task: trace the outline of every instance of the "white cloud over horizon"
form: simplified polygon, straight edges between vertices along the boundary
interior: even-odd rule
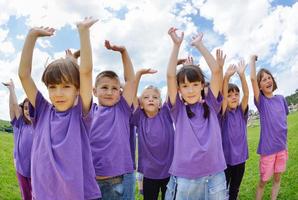
[[[15,43],[24,41],[24,36],[31,26],[53,26],[58,31],[63,31],[65,27],[70,25],[74,30],[69,34],[76,34],[75,22],[84,17],[91,15],[101,20],[91,28],[91,38],[93,49],[94,73],[107,69],[115,70],[122,77],[122,71],[121,57],[116,53],[106,50],[103,46],[104,39],[109,39],[112,43],[126,45],[136,70],[142,67],[150,67],[158,70],[158,74],[145,76],[142,82],[150,84],[157,84],[161,89],[164,97],[166,92],[165,79],[166,68],[171,48],[171,41],[167,33],[168,27],[175,26],[185,32],[185,39],[179,57],[184,57],[191,53],[197,55],[197,51],[189,46],[190,39],[193,34],[204,27],[199,18],[209,20],[208,28],[203,28],[205,45],[214,53],[216,48],[221,47],[227,55],[226,68],[229,63],[234,62],[242,58],[248,59],[249,55],[255,53],[259,55],[260,65],[270,69],[276,76],[279,88],[277,92],[286,95],[293,93],[298,86],[298,26],[296,21],[298,17],[298,1],[290,6],[273,6],[271,0],[253,0],[249,1],[233,0],[224,1],[216,0],[196,0],[134,1],[125,0],[120,2],[115,0],[106,1],[99,3],[95,0],[84,2],[77,0],[70,1],[64,0],[42,0],[38,1],[32,0],[25,1],[17,0],[2,0],[0,4],[0,71],[5,72],[0,74],[0,81],[7,81],[10,77],[15,80],[18,93],[19,101],[24,97],[17,73],[21,49]],[[42,85],[40,80],[46,58],[50,59],[61,57],[63,52],[55,50],[56,44],[52,38],[45,38],[39,41],[34,53],[33,68],[32,74],[38,86]],[[0,119],[9,119],[8,106],[8,90],[2,85],[0,91],[1,102],[0,107]],[[12,16],[16,17],[16,22],[21,17],[25,19],[25,24],[28,29],[11,36],[13,24],[7,25]],[[202,58],[198,57],[194,59],[200,63],[206,73],[208,69]],[[40,89],[46,97],[47,92],[44,86]],[[47,53],[46,48],[50,48],[51,53]],[[245,74],[249,76],[249,66]],[[249,102],[252,106],[252,97]],[[249,86],[251,80],[247,79]]]

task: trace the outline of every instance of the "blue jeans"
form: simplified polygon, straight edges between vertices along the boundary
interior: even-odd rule
[[[216,174],[195,179],[188,179],[180,177],[171,176],[170,180],[167,186],[167,190],[165,199],[168,200],[224,200],[228,199],[226,185],[226,181],[224,171]]]
[[[101,192],[102,196],[102,200],[122,200],[123,192],[124,194],[123,180],[123,176],[122,176],[115,179],[114,178],[103,180],[97,180],[97,184],[99,185]]]
[[[128,173],[123,175],[123,180],[122,185],[123,183],[124,190],[122,198],[122,200],[134,200],[135,198],[135,187],[136,179],[135,174],[133,171],[132,173]]]

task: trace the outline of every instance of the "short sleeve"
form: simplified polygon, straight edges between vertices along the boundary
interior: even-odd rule
[[[213,108],[217,114],[219,113],[221,109],[221,105],[223,98],[220,92],[218,96],[216,99],[212,91],[209,86],[208,91],[208,92],[205,100],[209,107]]]
[[[34,124],[37,123],[39,118],[43,116],[43,114],[45,111],[50,105],[38,90],[36,97],[35,103],[35,107],[33,107],[30,103],[29,105],[29,109],[30,117],[34,118],[33,119],[33,122]]]
[[[138,107],[133,113],[130,119],[131,126],[132,125],[139,127],[138,126],[140,120],[141,114],[142,111],[140,107]]]
[[[285,109],[286,115],[290,114],[289,113],[288,105],[285,98],[282,96],[283,101]]]
[[[133,109],[134,108],[128,105],[128,104],[122,95],[121,94],[120,99],[118,103],[120,107],[121,110],[129,116],[132,114]]]
[[[172,118],[174,122],[177,120],[177,117],[179,113],[179,111],[183,105],[183,103],[181,99],[180,98],[179,93],[177,93],[176,97],[176,101],[174,105],[171,104],[170,99],[168,99],[168,101],[166,103],[170,112]]]

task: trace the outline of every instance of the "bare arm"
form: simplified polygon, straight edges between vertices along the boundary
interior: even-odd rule
[[[80,38],[80,53],[81,57],[79,70],[80,74],[80,95],[82,99],[82,101],[83,111],[84,115],[88,113],[90,109],[92,97],[92,71],[93,67],[92,58],[92,53],[90,41],[90,35],[89,28],[99,20],[89,17],[87,18],[86,18],[82,21],[77,23],[77,26]]]
[[[133,99],[135,109],[139,106],[137,94],[139,83],[142,75],[149,74],[153,74],[157,72],[157,70],[154,70],[150,68],[146,69],[141,69],[136,72],[135,80],[133,86],[133,91],[132,89],[133,94],[134,100]]]
[[[105,43],[106,48],[110,50],[117,51],[121,53],[122,63],[123,63],[124,75],[125,82],[122,95],[128,104],[128,105],[132,105],[133,101],[133,94],[132,89],[133,91],[133,85],[135,80],[135,76],[132,62],[131,61],[130,57],[127,50],[124,46],[113,45],[109,42],[111,41],[106,40]]]
[[[21,115],[19,107],[17,100],[17,97],[16,97],[14,84],[11,78],[10,81],[11,82],[3,83],[3,85],[5,85],[9,90],[9,104],[10,114],[10,118],[12,121],[15,117],[16,118],[18,119],[20,116]]]
[[[22,51],[20,63],[18,73],[20,79],[23,87],[28,98],[31,104],[35,107],[35,100],[37,93],[37,88],[31,76],[32,62],[33,52],[36,41],[38,37],[49,36],[53,35],[53,34],[55,30],[53,28],[45,27],[47,28],[41,27],[36,27],[31,29],[27,35]]]
[[[256,55],[252,55],[250,59],[250,76],[253,90],[254,94],[254,97],[258,103],[259,100],[259,98],[260,92],[259,87],[257,82],[256,69],[256,63],[257,57]]]
[[[222,111],[222,116],[225,112],[227,107],[228,101],[228,87],[230,78],[233,76],[236,71],[236,66],[234,64],[230,64],[225,74],[223,81],[223,94]]]
[[[200,52],[206,61],[211,71],[211,76],[210,87],[216,99],[220,90],[220,85],[221,85],[220,81],[222,81],[220,70],[218,65],[215,59],[204,45],[202,41],[203,34],[201,33],[200,32],[197,36],[193,37],[193,41],[191,42],[192,46],[195,46]]]
[[[170,102],[173,106],[176,102],[176,97],[178,89],[177,88],[176,72],[177,64],[177,59],[180,47],[183,40],[184,35],[183,31],[180,37],[178,35],[177,37],[176,30],[178,29],[171,27],[168,32],[173,42],[173,46],[169,61],[167,69],[167,81],[168,93],[167,91],[170,101]]]
[[[216,61],[219,67],[220,71],[220,91],[222,91],[223,77],[223,69],[226,57],[226,55],[223,56],[223,51],[221,49],[217,49],[216,52]]]
[[[246,65],[244,60],[242,60],[238,63],[237,72],[240,78],[242,86],[243,94],[243,96],[241,102],[241,106],[243,113],[246,111],[248,104],[249,95],[249,91],[246,79],[245,74]]]

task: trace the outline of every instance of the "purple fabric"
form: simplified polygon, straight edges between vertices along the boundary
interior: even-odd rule
[[[248,108],[244,114],[240,105],[236,109],[232,110],[227,109],[223,115],[221,115],[222,140],[223,147],[225,158],[227,164],[233,166],[245,162],[248,158],[247,130]]]
[[[186,106],[177,93],[176,104],[172,106],[169,101],[168,105],[171,107],[171,113],[176,129],[174,140],[174,155],[172,164],[170,170],[170,174],[180,177],[191,179],[203,177],[209,175],[215,174],[219,172],[223,172],[226,167],[222,146],[221,132],[217,116],[220,110],[222,98],[215,98],[211,90],[209,88],[205,101],[209,107],[210,113],[209,118],[205,119],[203,116],[204,111],[203,106],[200,102],[189,106],[196,115],[190,119],[187,115]]]
[[[174,143],[174,131],[173,124],[167,104],[164,104],[160,110],[157,115],[151,118],[147,117],[145,113],[142,109],[138,108],[135,112],[132,119],[133,123],[137,126],[138,138],[138,172],[144,173],[144,177],[152,179],[162,179],[166,178],[170,176],[169,171],[170,166],[172,162],[173,157]]]
[[[260,122],[261,130],[259,143],[257,153],[263,155],[269,155],[287,149],[287,116],[289,112],[288,107],[286,101],[284,97],[280,95],[275,95],[271,98],[268,98],[260,92],[258,104],[254,98],[254,102],[259,112],[260,118]]]
[[[22,117],[21,115],[18,119],[14,118],[11,122],[14,132],[14,157],[16,161],[16,171],[22,175],[23,176],[29,178],[31,177],[30,171],[31,165],[31,151],[33,140],[33,126],[25,123],[23,115]]]
[[[81,99],[79,98],[78,104],[64,112],[57,112],[54,107],[46,101],[39,91],[36,97],[36,103],[34,113],[35,128],[33,145],[32,150],[32,166],[31,170],[33,195],[35,199],[51,200],[66,199],[75,199],[79,200],[86,199],[93,199],[101,197],[100,191],[96,182],[94,169],[92,163],[92,158],[89,141],[89,131],[92,119],[90,115],[83,117]]]
[[[113,106],[109,107],[93,104],[92,109],[94,119],[92,124],[90,140],[91,147],[93,158],[93,162],[95,169],[96,175],[101,176],[116,176],[121,175],[127,173],[133,172],[133,163],[131,154],[130,143],[130,129],[129,120],[132,113],[132,110],[123,97],[121,96],[119,101]]]

